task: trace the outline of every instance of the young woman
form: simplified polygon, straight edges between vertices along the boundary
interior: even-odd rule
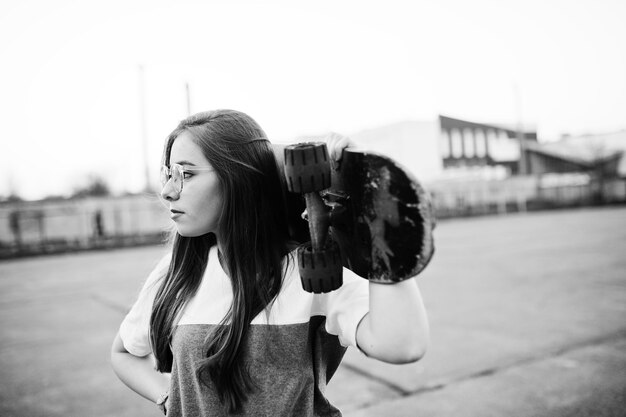
[[[342,415],[324,396],[326,385],[336,370],[348,345],[357,348],[370,357],[392,363],[407,363],[421,359],[428,343],[428,323],[416,280],[411,279],[392,285],[371,284],[344,268],[344,284],[338,290],[325,294],[311,294],[302,289],[290,242],[281,172],[272,146],[257,123],[244,113],[230,110],[218,110],[194,115],[182,121],[170,135],[165,145],[162,197],[168,204],[175,227],[171,247],[149,276],[132,308],[123,321],[112,345],[111,362],[119,378],[134,391],[158,405],[169,416],[216,416],[234,414],[257,416],[293,416]],[[337,159],[348,142],[346,138],[334,134],[328,141],[330,156]]]

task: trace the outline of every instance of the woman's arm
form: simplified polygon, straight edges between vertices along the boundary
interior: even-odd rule
[[[399,364],[414,362],[422,358],[426,351],[429,341],[429,327],[426,312],[415,277],[395,284],[389,284],[369,283],[369,311],[357,326],[356,338],[359,348],[369,356],[386,362]]]
[[[425,353],[429,343],[429,327],[426,312],[415,277],[395,284],[389,284],[369,283],[369,311],[358,325],[356,337],[359,348],[369,356],[389,363],[407,363],[414,362],[422,358]],[[348,137],[335,133],[330,133],[325,140],[328,146],[331,159],[338,163],[341,159],[343,149],[354,145]]]
[[[356,338],[359,348],[369,356],[390,363],[408,363],[417,361],[424,355],[429,343],[429,327],[426,313],[416,279],[412,278],[395,284],[389,284],[369,283],[369,310],[357,327]],[[340,162],[343,149],[354,145],[351,139],[338,133],[329,133],[322,139],[327,145],[331,161],[336,164]],[[284,147],[274,145],[274,149],[282,162],[282,151]]]
[[[155,370],[154,364],[151,356],[140,357],[130,354],[124,347],[118,332],[113,342],[111,350],[111,363],[115,372],[122,382],[138,394],[151,401],[156,403],[159,396],[168,390],[170,383],[170,374],[163,374]]]

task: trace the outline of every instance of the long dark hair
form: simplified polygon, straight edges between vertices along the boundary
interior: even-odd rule
[[[273,301],[281,289],[283,274],[283,262],[290,249],[285,197],[281,184],[282,178],[270,143],[265,138],[265,133],[252,118],[243,113],[231,110],[218,110],[196,114],[184,120],[169,136],[165,146],[163,161],[168,165],[173,142],[184,131],[189,132],[217,174],[221,188],[223,203],[217,233],[222,261],[232,283],[233,301],[227,314],[213,332],[205,339],[203,350],[205,356],[195,371],[203,383],[216,389],[220,399],[231,413],[239,411],[248,394],[254,390],[255,385],[242,361],[243,347],[251,321]],[[184,237],[174,231],[171,264],[156,294],[150,321],[151,341],[159,372],[170,372],[173,360],[170,344],[177,318],[185,304],[197,291],[207,264],[209,249],[218,242],[212,233],[196,237]]]

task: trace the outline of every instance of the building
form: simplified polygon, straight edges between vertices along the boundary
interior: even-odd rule
[[[408,121],[387,125],[353,134],[352,138],[366,149],[374,150],[390,156],[404,165],[420,179],[426,181],[434,180],[443,177],[459,177],[481,175],[488,177],[505,177],[522,172],[520,161],[521,147],[517,130],[506,126],[473,122],[440,115],[435,121]],[[535,130],[526,130],[520,134],[526,142],[537,143],[537,134]]]
[[[626,130],[605,134],[598,134],[562,137],[561,140],[527,146],[527,158],[531,172],[537,175],[542,175],[552,173],[562,174],[567,173],[580,173],[599,178],[626,178],[626,135]]]
[[[368,150],[379,152],[392,158],[404,166],[422,181],[428,181],[436,178],[441,175],[443,168],[439,147],[439,126],[437,121],[405,121],[382,126],[349,135],[359,147]]]
[[[526,210],[536,208],[576,206],[603,203],[617,203],[626,201],[626,130],[609,134],[568,137],[548,143],[539,143],[536,129],[530,127],[522,131],[506,125],[473,122],[440,115],[436,120],[423,122],[411,121],[395,123],[351,135],[355,141],[366,149],[386,154],[402,164],[418,178],[431,193],[438,215],[442,217]]]
[[[537,143],[537,134],[535,130],[520,131],[520,130],[501,125],[472,122],[439,115],[440,133],[440,146],[444,169],[449,169],[475,167],[505,167],[510,175],[528,173],[528,167],[521,159],[523,146],[527,143]]]

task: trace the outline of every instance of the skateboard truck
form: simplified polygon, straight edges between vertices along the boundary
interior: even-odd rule
[[[331,186],[331,168],[326,143],[302,143],[288,146],[284,149],[285,173],[288,188],[290,192],[303,194],[306,205],[305,215],[308,220],[309,232],[311,241],[300,246],[297,253],[300,274],[303,287],[306,291],[316,293],[323,293],[332,291],[340,287],[343,281],[342,272],[342,260],[339,245],[329,235],[331,220],[342,212],[340,205],[335,204],[330,208],[319,193]]]

